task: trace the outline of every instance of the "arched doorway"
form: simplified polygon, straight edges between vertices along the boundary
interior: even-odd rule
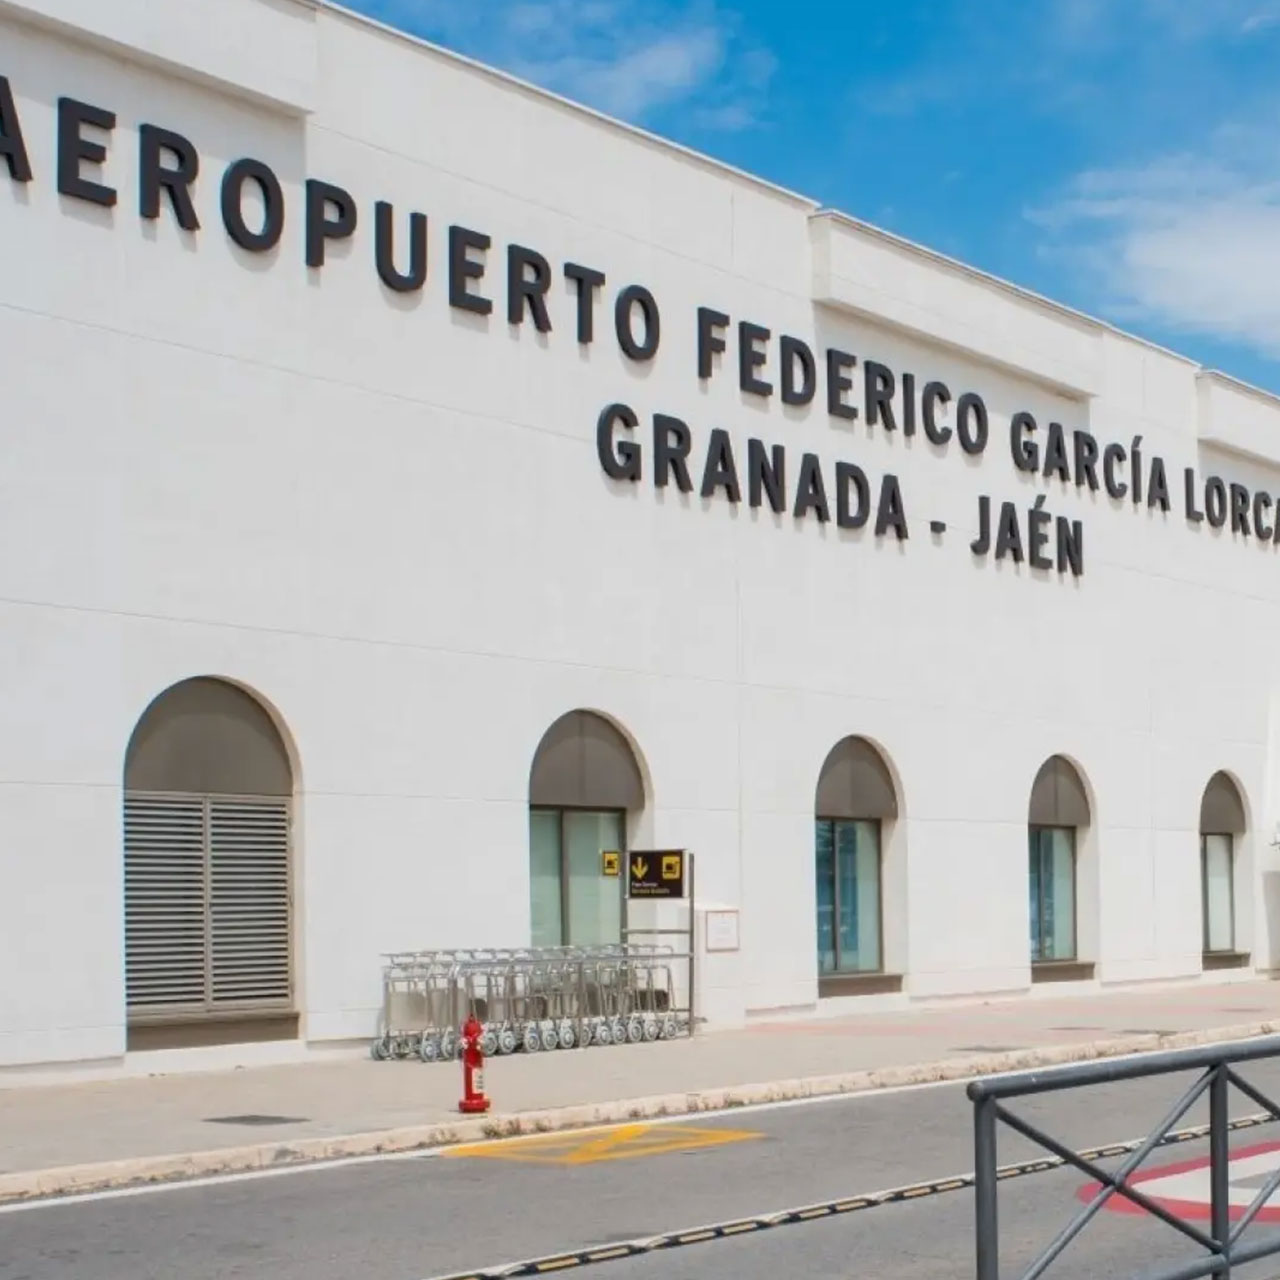
[[[1090,805],[1083,781],[1071,762],[1057,754],[1044,762],[1033,781],[1028,815],[1030,944],[1033,981],[1082,975],[1079,938],[1079,857],[1084,835],[1091,823]]]
[[[535,753],[530,780],[530,845],[531,941],[534,946],[610,944],[620,941],[622,924],[622,878],[602,874],[603,851],[626,852],[628,817],[644,809],[645,793],[641,772],[630,746],[619,730],[598,714],[576,709],[557,720],[545,733]]]
[[[1211,777],[1202,796],[1199,818],[1203,965],[1206,969],[1236,967],[1248,962],[1240,947],[1236,890],[1240,843],[1247,829],[1245,806],[1238,787],[1226,773],[1219,771]]]
[[[293,776],[288,752],[270,716],[250,694],[223,680],[197,677],[172,686],[150,704],[136,726],[127,748],[124,775],[125,943],[128,1048],[141,1049],[289,1038],[297,1034],[294,986],[290,828]]]
[[[884,850],[888,827],[898,816],[898,798],[890,770],[877,748],[862,737],[850,736],[841,740],[828,754],[820,772],[815,798],[815,870],[819,995],[853,994],[881,988],[868,986],[866,977],[884,973]]]

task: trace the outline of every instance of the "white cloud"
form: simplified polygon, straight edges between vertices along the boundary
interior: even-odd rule
[[[735,16],[702,2],[695,7],[641,0],[473,0],[469,3],[450,3],[446,0],[363,0],[362,6],[379,18],[440,42],[603,112],[641,124],[663,108],[686,104],[702,128],[741,129],[757,122],[759,98],[777,66],[770,52],[740,35]]]
[[[611,115],[640,120],[655,108],[686,99],[715,77],[723,62],[724,52],[721,34],[713,28],[695,28],[681,32],[653,35],[629,48],[612,48],[596,53],[568,52],[513,59],[510,65],[518,75],[572,98],[586,102]]]
[[[1172,155],[1129,168],[1078,174],[1055,204],[1027,215],[1048,233],[1044,251],[1080,274],[1101,309],[1119,319],[1154,322],[1166,328],[1238,343],[1274,359],[1280,353],[1280,207],[1280,150],[1261,133],[1236,128],[1220,130],[1206,152]]]
[[[1240,30],[1246,34],[1251,34],[1275,25],[1280,22],[1280,4],[1272,3],[1257,8],[1247,14],[1241,23]]]
[[[1198,40],[1216,33],[1250,35],[1280,21],[1280,4],[1275,0],[1056,0],[1051,12],[1051,23],[1058,36],[1075,41],[1126,40],[1154,30],[1183,42]]]

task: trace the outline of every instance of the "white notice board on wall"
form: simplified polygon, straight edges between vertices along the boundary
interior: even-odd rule
[[[707,952],[733,952],[739,950],[739,912],[735,909],[707,910],[705,917],[705,944]]]

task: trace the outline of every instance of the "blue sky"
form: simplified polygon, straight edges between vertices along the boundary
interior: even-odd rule
[[[1280,391],[1280,0],[832,0],[778,5],[775,0],[346,0],[348,6],[509,71],[1140,334],[1249,382]]]

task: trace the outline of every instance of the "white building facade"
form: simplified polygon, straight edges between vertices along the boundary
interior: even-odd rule
[[[217,25],[194,7],[131,0],[6,0],[0,7],[0,348],[4,390],[0,448],[0,619],[0,1066],[115,1062],[159,1048],[247,1042],[316,1046],[373,1036],[384,951],[611,940],[620,928],[617,882],[599,873],[604,850],[692,850],[700,903],[737,914],[737,949],[708,956],[699,1010],[711,1025],[929,1001],[1268,974],[1280,948],[1277,849],[1280,400],[853,220],[337,9],[293,0],[221,0]]]

